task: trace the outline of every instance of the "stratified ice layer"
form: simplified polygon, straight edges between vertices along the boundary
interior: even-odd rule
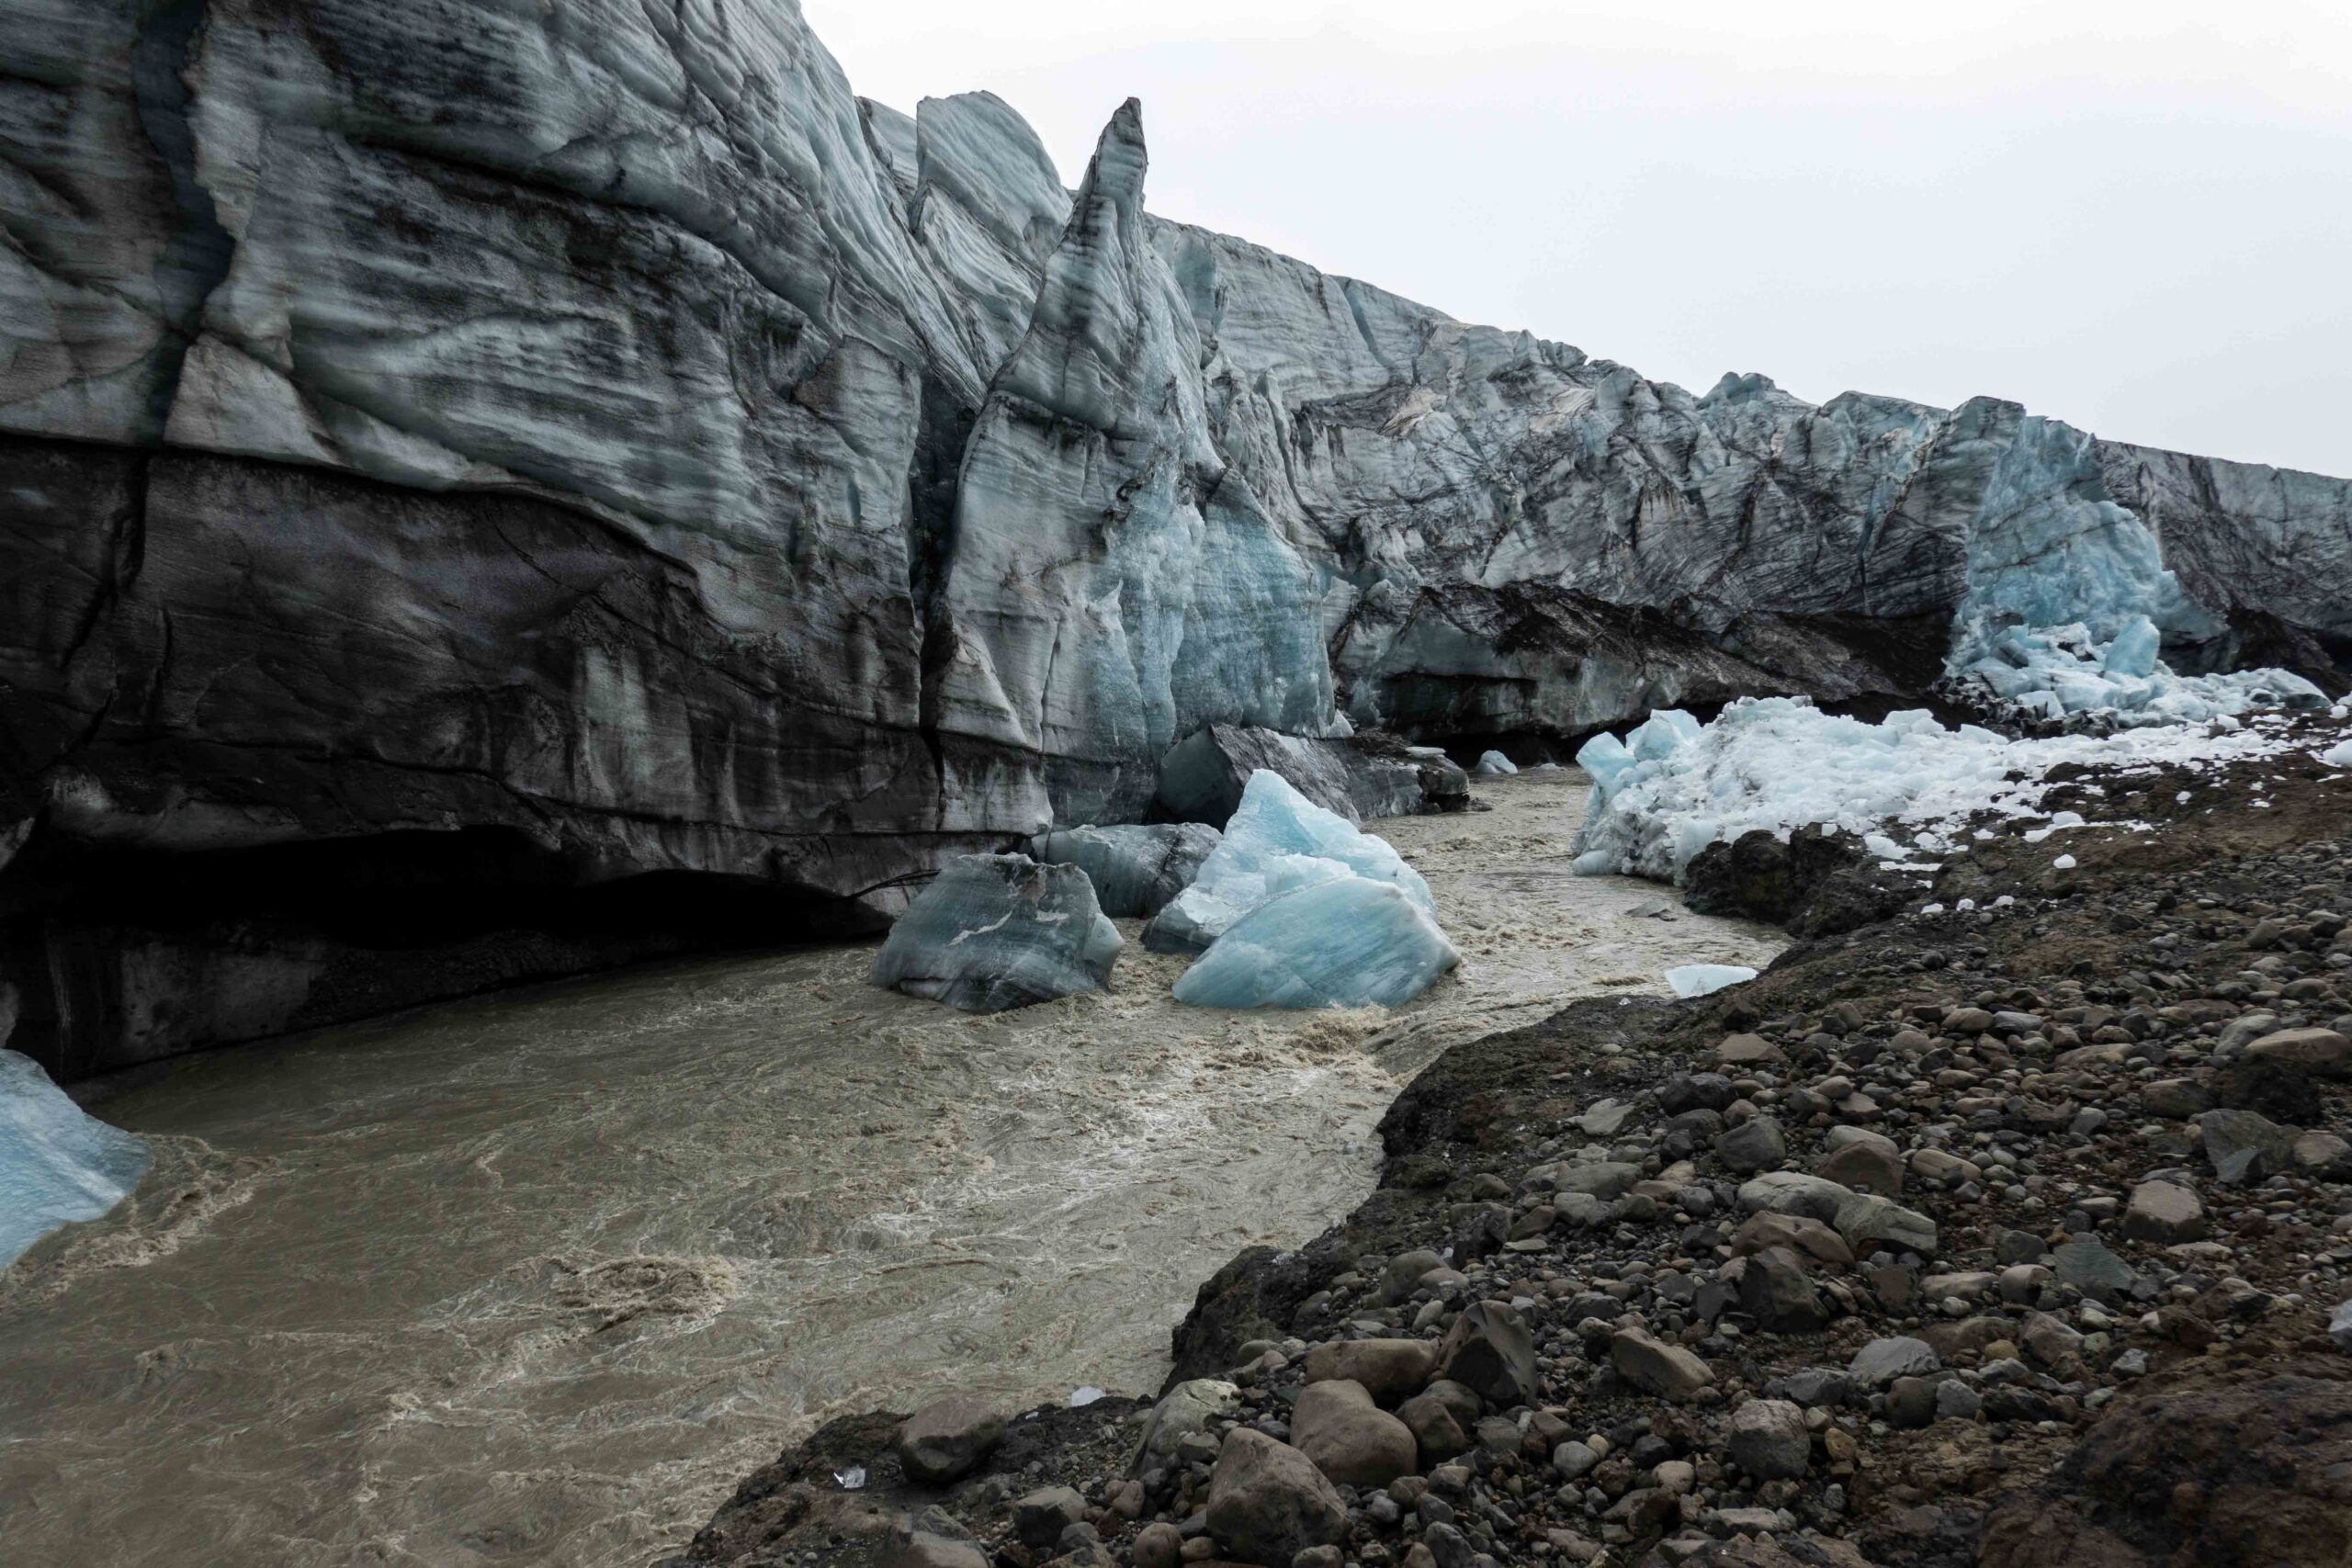
[[[1275,773],[1262,769],[1252,773],[1221,841],[1203,863],[1192,886],[1173,898],[1146,930],[1142,940],[1152,952],[1201,952],[1259,905],[1283,892],[1317,881],[1351,875],[1398,886],[1411,902],[1427,911],[1435,908],[1427,885],[1385,840],[1362,832],[1339,815],[1313,804]]]
[[[1258,907],[1227,931],[1174,986],[1175,999],[1191,1005],[1236,1009],[1396,1006],[1412,998],[1460,962],[1460,955],[1426,909],[1393,883],[1344,875],[1293,890]]]
[[[50,1080],[40,1066],[20,1053],[0,1049],[0,1269],[10,1264],[44,1235],[64,1224],[103,1216],[130,1192],[148,1168],[151,1156],[144,1140],[90,1117]]]
[[[1218,829],[1200,823],[1080,827],[1043,834],[1032,840],[1032,852],[1039,863],[1075,865],[1087,874],[1103,914],[1116,918],[1153,916],[1193,881],[1202,864],[1221,840]]]
[[[1102,912],[1087,874],[1073,865],[1039,865],[1022,855],[975,855],[953,861],[893,926],[869,976],[874,984],[975,1012],[998,1012],[1102,987],[1123,944],[1115,928]]]
[[[2290,743],[2272,728],[2242,725],[2225,716],[2205,727],[2173,726],[2127,729],[2111,736],[2064,735],[2016,741],[1972,725],[1947,731],[1928,712],[1899,712],[1877,725],[1822,713],[1802,699],[1770,698],[1735,702],[1713,723],[1700,728],[1682,715],[1658,714],[1633,734],[1631,746],[1603,736],[1586,745],[1577,759],[1594,775],[1596,805],[1577,840],[1577,871],[1676,879],[1703,848],[1761,829],[1785,839],[1797,828],[1813,823],[1869,837],[1872,851],[1889,859],[1949,851],[1959,821],[1979,811],[2037,818],[2046,774],[2062,762],[2124,769],[2244,759],[2282,750]]]

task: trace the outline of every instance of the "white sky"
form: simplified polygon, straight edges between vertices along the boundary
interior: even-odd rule
[[[805,13],[861,93],[911,111],[920,97],[987,87],[1024,113],[1074,185],[1107,116],[1129,94],[1144,100],[1154,211],[1246,237],[1478,322],[1523,327],[1702,391],[1724,370],[1759,370],[1814,401],[1853,387],[1943,404],[1990,392],[2116,438],[2352,476],[2352,0],[1975,0],[1964,6],[1879,0],[804,0]]]

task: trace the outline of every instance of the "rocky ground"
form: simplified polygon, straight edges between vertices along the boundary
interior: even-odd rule
[[[2083,829],[2030,841],[2012,823],[1928,878],[1892,879],[1825,851],[1838,891],[1757,863],[1720,894],[1817,932],[1753,984],[1690,1003],[1594,998],[1533,1025],[1455,1045],[1385,1115],[1384,1184],[1348,1220],[1297,1253],[1245,1252],[1201,1289],[1162,1397],[1005,1416],[973,1399],[836,1422],[750,1478],[674,1563],[1034,1568],[1243,1562],[1285,1568],[1483,1568],[1487,1564],[1914,1565],[2343,1564],[2352,1554],[2352,1318],[2328,1332],[2352,1279],[2352,789],[2301,751],[2219,773],[2078,778],[2050,806],[2149,830]]]

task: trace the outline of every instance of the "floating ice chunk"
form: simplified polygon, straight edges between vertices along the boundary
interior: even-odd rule
[[[145,1173],[152,1158],[144,1140],[86,1115],[28,1056],[0,1048],[0,1269],[5,1269],[43,1236],[67,1224],[102,1217],[127,1195]]]
[[[1520,771],[1514,763],[1499,750],[1488,750],[1482,754],[1472,771],[1481,776],[1502,776],[1515,774]]]
[[[1081,1408],[1101,1401],[1107,1396],[1103,1389],[1091,1385],[1081,1385],[1073,1390],[1068,1402],[1070,1408]]]
[[[1193,880],[1200,867],[1223,837],[1217,829],[1200,823],[1080,827],[1048,832],[1031,840],[1032,854],[1040,863],[1074,864],[1086,873],[1103,913],[1114,917],[1148,917],[1154,915]]]
[[[2324,751],[2320,759],[2324,764],[2331,767],[2352,768],[2352,739],[2347,739]]]
[[[1671,968],[1666,972],[1667,982],[1678,996],[1685,998],[1702,997],[1731,986],[1750,982],[1758,977],[1758,970],[1745,966],[1706,964]]]
[[[1202,864],[1193,883],[1165,907],[1144,931],[1144,945],[1158,953],[1201,952],[1250,912],[1280,892],[1297,888],[1309,874],[1304,868],[1282,863],[1293,857],[1336,863],[1347,874],[1397,886],[1410,901],[1428,911],[1435,907],[1426,883],[1384,839],[1363,833],[1340,816],[1315,805],[1276,773],[1262,770],[1252,774],[1221,841]],[[1280,879],[1278,888],[1269,889],[1270,875]]]
[[[1102,913],[1086,874],[1074,864],[1040,865],[1023,855],[972,855],[953,861],[895,923],[870,973],[871,983],[978,1013],[999,1011],[1099,988],[1105,983],[1123,942],[1115,928]]]
[[[1177,1001],[1196,1006],[1239,1009],[1396,1006],[1419,994],[1460,962],[1460,955],[1425,909],[1395,883],[1349,876],[1302,887],[1260,906],[1225,931],[1173,987]]]

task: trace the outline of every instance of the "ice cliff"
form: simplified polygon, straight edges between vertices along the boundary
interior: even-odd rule
[[[63,1075],[641,952],[648,938],[725,940],[889,919],[941,864],[1056,828],[1142,818],[1169,750],[1212,725],[1325,740],[1374,726],[1422,738],[1579,733],[1664,705],[1754,694],[1914,694],[2012,617],[2055,612],[2018,591],[2104,551],[2084,580],[2136,583],[2132,604],[2064,604],[2066,621],[2145,614],[2181,675],[2253,661],[2322,672],[2352,638],[2352,485],[2115,445],[1985,399],[1950,412],[1852,393],[1815,407],[1746,375],[1697,395],[1559,344],[1476,326],[1247,243],[1152,217],[1142,112],[1121,107],[1073,195],[1019,115],[987,94],[923,102],[911,116],[858,99],[790,0],[518,6],[475,0],[0,0],[11,68],[0,77],[0,965],[27,996],[16,1043]]]

